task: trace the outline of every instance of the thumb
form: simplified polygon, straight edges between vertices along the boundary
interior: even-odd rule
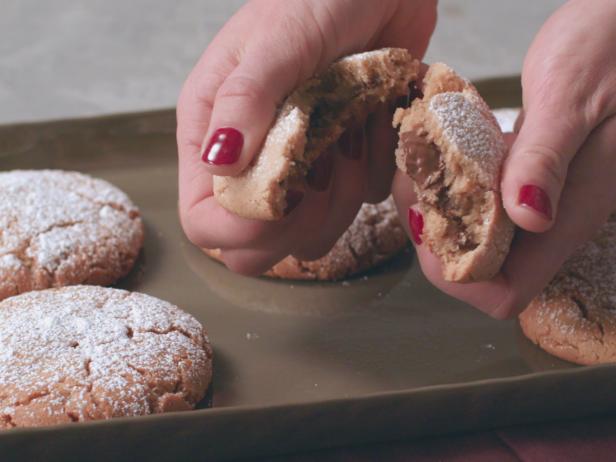
[[[235,69],[231,72],[220,86],[212,103],[213,108],[208,128],[202,147],[201,157],[212,174],[223,176],[235,176],[247,167],[260,148],[275,115],[277,105],[298,83],[300,76],[298,72],[289,72],[289,69],[297,69],[290,56],[271,54],[272,47],[261,50],[247,52]]]
[[[551,227],[556,218],[560,196],[566,180],[568,167],[590,132],[581,113],[569,108],[565,99],[561,104],[540,104],[525,95],[525,99],[531,99],[531,105],[525,109],[525,115],[521,128],[503,169],[502,188],[504,206],[510,218],[520,227],[532,232],[544,232]]]

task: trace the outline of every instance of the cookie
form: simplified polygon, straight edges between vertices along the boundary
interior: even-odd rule
[[[423,82],[422,94],[406,109],[398,109],[394,117],[394,126],[399,127],[399,142],[396,154],[397,167],[413,180],[424,222],[422,238],[441,262],[444,280],[457,282],[470,282],[490,279],[498,272],[509,250],[514,228],[503,208],[500,190],[500,170],[508,150],[501,131],[489,108],[472,85],[444,64],[433,64],[429,69]]]
[[[407,94],[409,83],[417,78],[420,64],[403,49],[388,48],[349,56],[334,63],[323,73],[309,80],[289,96],[281,107],[261,151],[255,158],[252,164],[236,177],[214,177],[214,193],[217,200],[223,207],[242,217],[263,220],[277,220],[283,218],[287,205],[286,193],[290,190],[297,194],[305,189],[305,177],[313,161],[342,135],[345,130],[355,123],[361,122],[380,105],[393,102],[399,97]]]
[[[616,214],[601,228],[596,237],[579,248],[565,263],[561,269],[540,295],[536,297],[519,317],[520,324],[524,333],[530,340],[549,353],[567,361],[585,365],[616,362],[616,271]]]
[[[0,301],[0,406],[0,428],[31,427],[192,409],[204,396],[212,376],[212,350],[203,327],[191,316],[170,303],[142,294],[94,286],[72,286],[63,288],[29,292]]]
[[[515,124],[517,120],[521,110],[521,108],[499,108],[492,111],[503,133],[514,132]]]
[[[28,291],[77,284],[108,285],[126,275],[133,266],[143,243],[144,230],[139,211],[124,193],[105,181],[74,172],[54,170],[22,171],[0,172],[0,291],[0,299]]]
[[[397,254],[406,246],[407,240],[406,234],[399,221],[396,208],[391,197],[378,204],[363,204],[352,224],[336,243],[329,253],[317,260],[311,261],[303,261],[291,256],[287,257],[264,274],[269,277],[294,280],[312,280],[331,281],[344,279],[372,268],[384,262]],[[207,254],[216,259],[220,259],[220,250],[204,250]]]

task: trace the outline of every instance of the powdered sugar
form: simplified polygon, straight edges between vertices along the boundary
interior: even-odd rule
[[[616,262],[616,217],[612,217],[600,230],[594,238],[583,245],[567,260],[561,269],[545,289],[520,316],[522,327],[529,337],[549,352],[565,359],[583,364],[590,364],[616,361],[616,273],[614,269]]]
[[[33,292],[10,298],[0,303],[0,343],[3,347],[0,357],[0,410],[0,429],[3,420],[17,426],[44,423],[41,414],[50,416],[50,424],[66,420],[69,414],[73,421],[146,414],[163,410],[158,400],[166,394],[177,394],[179,398],[192,405],[202,398],[211,375],[211,349],[203,328],[194,318],[171,304],[146,295],[114,289],[89,286],[74,286],[67,288]]]
[[[492,115],[480,98],[471,93],[461,92],[445,92],[432,97],[429,104],[429,109],[437,118],[446,139],[463,155],[481,165],[483,170],[494,179],[498,177],[503,160],[507,150],[502,134]]]
[[[0,173],[0,256],[0,287],[0,298],[16,293],[16,289],[6,289],[9,279],[15,287],[25,284],[10,272],[20,267],[28,272],[19,275],[23,280],[28,278],[41,282],[35,289],[55,285],[54,274],[61,265],[66,264],[85,267],[89,264],[114,266],[113,258],[120,259],[125,253],[136,252],[141,243],[143,230],[138,211],[125,194],[107,182],[74,172],[41,170],[37,171],[15,171]],[[42,282],[46,275],[50,276],[48,283]],[[115,262],[116,267],[126,262]]]

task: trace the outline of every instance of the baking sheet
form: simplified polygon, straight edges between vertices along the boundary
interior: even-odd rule
[[[173,110],[145,113],[0,127],[0,169],[56,168],[77,170],[107,179],[127,192],[143,212],[147,234],[144,251],[135,270],[119,286],[169,300],[197,317],[208,329],[215,351],[212,408],[189,412],[35,429],[18,429],[0,433],[0,452],[4,461],[9,457],[51,460],[87,459],[207,460],[264,455],[329,446],[491,427],[539,420],[587,415],[615,409],[616,399],[610,391],[616,384],[616,368],[609,366],[583,368],[549,357],[525,339],[514,321],[498,322],[438,292],[425,281],[410,250],[378,270],[344,283],[300,283],[248,278],[231,273],[193,247],[182,234],[177,217],[175,122]],[[519,77],[478,82],[479,90],[493,107],[520,105]]]

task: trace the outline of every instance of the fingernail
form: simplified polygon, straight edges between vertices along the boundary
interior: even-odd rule
[[[421,234],[423,233],[424,222],[422,214],[413,208],[408,208],[408,217],[409,227],[411,231],[411,235],[414,242],[418,245],[422,244]]]
[[[288,190],[286,194],[286,207],[284,211],[284,215],[286,216],[292,212],[300,203],[304,197],[304,193],[302,191],[294,190]]]
[[[327,190],[329,186],[333,169],[333,157],[331,149],[321,154],[313,163],[306,176],[307,183],[313,190],[321,192]]]
[[[235,163],[239,159],[244,142],[242,133],[234,128],[227,127],[218,129],[214,132],[202,154],[202,160],[207,163],[213,165],[227,165]]]
[[[355,128],[346,130],[340,138],[339,143],[341,153],[343,156],[352,160],[357,160],[361,158],[363,153],[363,144],[364,132],[363,127]]]
[[[549,197],[545,191],[539,187],[534,185],[523,185],[520,189],[518,199],[518,204],[524,206],[528,207],[545,216],[548,220],[552,220],[552,206]]]

